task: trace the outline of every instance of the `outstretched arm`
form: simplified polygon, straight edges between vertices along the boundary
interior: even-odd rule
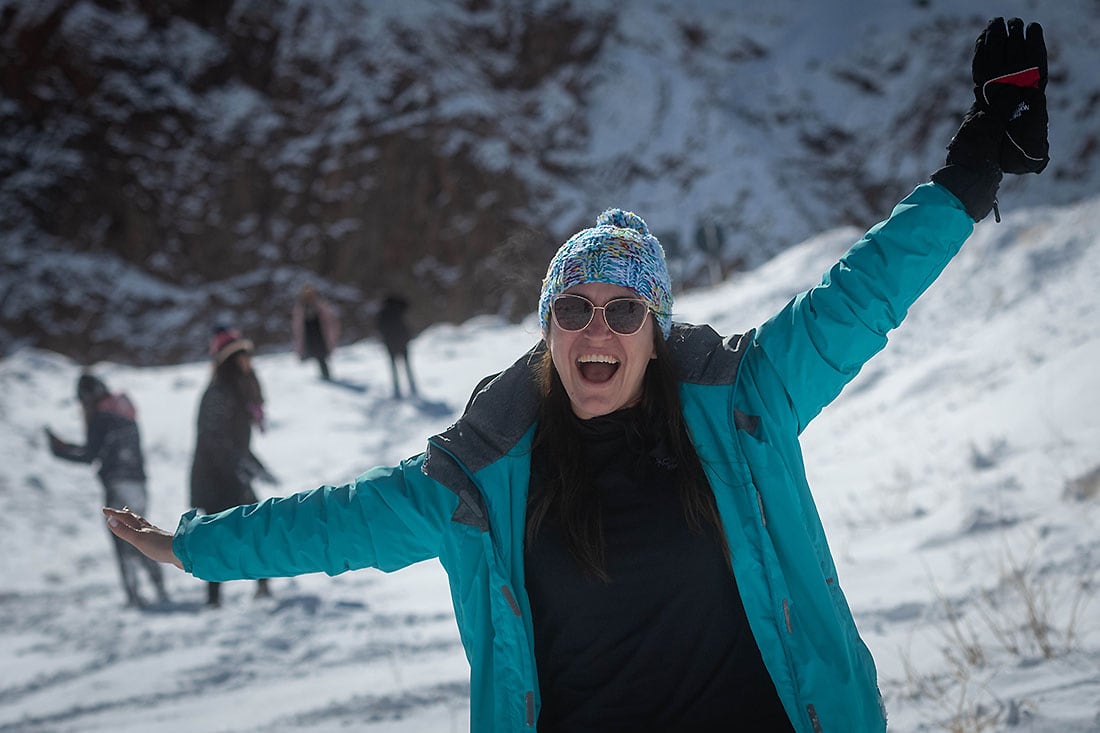
[[[120,510],[104,507],[103,512],[111,532],[132,545],[148,557],[156,561],[174,565],[182,570],[183,566],[172,550],[173,534],[153,525],[141,516],[128,509]]]
[[[45,432],[51,452],[54,456],[69,461],[79,463],[92,463],[95,459],[102,441],[100,431],[94,431],[90,425],[88,433],[88,441],[86,445],[78,445],[64,441],[56,436],[49,428],[45,428]],[[93,437],[96,441],[93,446]]]
[[[875,226],[828,271],[818,285],[799,295],[758,330],[756,338],[771,368],[762,373],[782,382],[799,431],[857,375],[864,363],[885,346],[888,333],[899,325],[914,302],[936,278],[972,232],[973,224],[995,210],[997,192],[1003,173],[1040,173],[1048,162],[1046,103],[1047,61],[1041,26],[1034,23],[1025,27],[1021,19],[994,18],[976,42],[973,69],[976,100],[949,145],[946,164],[931,176],[933,183],[922,185],[896,207],[889,219]]]

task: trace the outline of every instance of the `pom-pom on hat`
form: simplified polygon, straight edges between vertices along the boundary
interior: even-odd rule
[[[647,303],[663,336],[667,338],[670,332],[673,301],[671,283],[662,246],[650,232],[644,220],[632,212],[612,208],[605,211],[597,218],[596,226],[576,233],[560,248],[551,260],[542,287],[539,303],[539,319],[544,335],[548,331],[550,320],[550,307],[553,297],[574,286],[589,282],[608,283],[632,289]]]
[[[239,351],[253,352],[253,343],[249,340],[243,338],[239,330],[222,326],[217,326],[210,343],[209,351],[216,366],[220,366],[231,356]]]

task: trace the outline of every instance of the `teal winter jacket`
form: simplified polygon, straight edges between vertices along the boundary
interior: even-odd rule
[[[778,314],[749,334],[723,338],[708,327],[676,324],[668,342],[680,376],[684,415],[716,498],[749,623],[784,706],[798,733],[846,733],[886,730],[872,657],[860,638],[841,589],[805,474],[798,435],[886,343],[887,336],[960,248],[974,225],[958,200],[942,186],[922,184],[856,244],[812,288],[792,299]],[[321,488],[208,516],[184,515],[174,537],[174,551],[187,571],[207,581],[293,575],[321,571],[332,574],[369,566],[388,571],[437,557],[447,572],[459,631],[471,668],[471,730],[476,731],[531,731],[540,708],[530,609],[524,583],[523,536],[537,398],[531,369],[542,343],[479,390],[461,418],[446,431],[429,439],[425,452],[396,466],[373,468],[345,486]]]

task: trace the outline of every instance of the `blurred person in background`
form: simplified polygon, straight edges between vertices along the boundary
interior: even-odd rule
[[[277,480],[251,450],[252,425],[263,431],[265,427],[263,394],[257,375],[252,365],[253,344],[236,329],[218,325],[211,339],[209,350],[212,359],[213,375],[201,398],[198,411],[196,441],[190,477],[190,494],[191,506],[208,514],[214,514],[233,507],[254,503],[258,499],[251,485],[255,479],[276,485]],[[220,606],[220,583],[209,582],[207,603],[214,607]],[[268,580],[262,577],[258,582],[256,597],[270,596]]]
[[[86,372],[77,379],[76,396],[82,410],[86,431],[85,444],[78,445],[61,440],[47,427],[45,431],[52,454],[64,460],[87,464],[99,462],[98,476],[103,487],[105,505],[114,508],[128,508],[141,514],[147,511],[146,477],[135,406],[125,393],[112,394],[102,380]],[[129,544],[112,535],[119,570],[127,605],[140,608],[147,605],[139,592],[138,574],[144,571],[152,585],[159,603],[167,603],[168,599],[160,565],[146,557]]]
[[[373,468],[344,486],[319,488],[210,516],[185,515],[172,534],[129,512],[103,509],[110,527],[150,556],[211,580],[379,568],[388,572],[436,556],[448,573],[457,624],[471,667],[471,731],[676,731],[719,730],[882,733],[887,727],[874,662],[853,621],[806,477],[798,436],[884,346],[893,329],[991,211],[1004,173],[1039,173],[1047,166],[1046,53],[1040,25],[995,18],[977,40],[973,66],[975,101],[949,146],[946,162],[852,246],[818,283],[791,299],[775,316],[745,334],[723,337],[708,326],[672,323],[673,296],[662,247],[637,214],[611,208],[563,244],[551,260],[537,301],[543,340],[506,370],[481,382],[458,422],[427,441],[426,451],[395,466]]]
[[[391,294],[384,298],[376,318],[377,325],[390,360],[394,397],[400,400],[401,396],[398,372],[398,360],[403,362],[410,395],[417,396],[417,390],[408,354],[408,348],[411,338],[405,315],[409,305],[406,299],[399,295]]]
[[[331,380],[328,359],[338,343],[339,331],[339,318],[329,302],[320,296],[312,285],[306,284],[302,289],[292,309],[292,327],[295,351],[301,360],[315,359],[320,369],[321,378],[326,381]]]

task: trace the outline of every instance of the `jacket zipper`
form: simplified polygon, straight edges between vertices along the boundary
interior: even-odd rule
[[[527,727],[533,727],[535,724],[535,710],[534,692],[530,690],[525,692],[524,696],[525,718],[525,723]],[[522,612],[514,595],[508,585],[501,585],[500,590],[514,615],[518,618],[522,620]]]
[[[823,733],[823,730],[815,708],[813,704],[808,704],[806,707],[814,733]]]

